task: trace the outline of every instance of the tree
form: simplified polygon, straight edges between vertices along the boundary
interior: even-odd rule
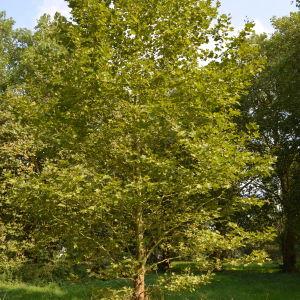
[[[21,91],[13,94],[24,106],[23,116],[30,127],[35,140],[35,155],[39,166],[29,175],[15,177],[11,175],[8,180],[14,187],[9,197],[30,215],[36,227],[31,234],[38,248],[54,246],[67,248],[67,255],[77,261],[96,261],[103,266],[102,273],[134,277],[134,299],[146,299],[145,274],[150,268],[147,261],[158,248],[168,250],[169,258],[195,258],[202,267],[210,269],[207,262],[211,254],[217,249],[241,248],[247,244],[263,240],[265,235],[246,232],[231,222],[224,221],[222,233],[215,226],[224,215],[218,204],[225,192],[233,186],[260,174],[268,174],[270,158],[247,150],[246,146],[253,132],[240,132],[233,119],[238,115],[237,102],[250,83],[261,63],[255,59],[255,48],[246,42],[247,28],[237,37],[230,37],[230,24],[227,16],[218,14],[219,2],[190,0],[183,3],[179,1],[81,1],[69,0],[73,16],[73,23],[57,15],[52,23],[46,16],[41,20],[34,36],[35,43],[29,47],[23,57],[29,73]],[[255,200],[237,196],[232,202],[235,210],[243,209]],[[184,286],[199,283],[207,277],[188,275],[180,284]],[[205,49],[210,40],[216,45],[214,51]],[[208,63],[205,67],[200,67],[202,61]]]
[[[11,187],[6,180],[5,174],[10,173],[15,175],[27,172],[30,167],[29,165],[24,165],[21,161],[28,153],[28,148],[24,147],[25,144],[29,145],[28,132],[24,130],[24,126],[19,122],[20,118],[18,110],[13,109],[14,104],[8,96],[8,92],[13,86],[20,85],[24,78],[25,70],[21,62],[22,58],[22,54],[31,43],[31,34],[29,30],[23,29],[13,29],[14,20],[7,18],[4,12],[0,12],[0,109],[0,184],[1,188],[0,201],[0,205],[1,209],[0,214],[0,238],[3,243],[1,243],[1,268],[9,263],[15,263],[19,262],[22,256],[24,248],[28,247],[28,241],[24,227],[24,223],[21,222],[22,217],[22,213],[19,208],[11,203],[7,197],[7,192]],[[19,109],[21,103],[18,103]],[[23,140],[27,140],[26,144]]]
[[[261,135],[252,146],[262,153],[270,152],[277,157],[274,174],[268,181],[264,181],[260,186],[270,198],[282,217],[282,245],[283,267],[284,271],[289,272],[294,271],[296,267],[296,247],[300,215],[299,188],[299,126],[300,72],[299,68],[300,56],[300,38],[299,34],[300,24],[300,13],[296,12],[287,17],[273,19],[273,24],[275,28],[275,32],[270,38],[264,37],[255,38],[261,47],[261,54],[265,56],[267,62],[265,70],[258,76],[256,82],[250,89],[250,93],[243,102],[244,117],[246,122],[254,121],[258,124]]]

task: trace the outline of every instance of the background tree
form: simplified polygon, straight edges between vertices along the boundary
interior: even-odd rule
[[[259,126],[260,138],[255,140],[251,147],[262,153],[270,152],[277,157],[274,174],[269,180],[259,182],[259,188],[266,197],[272,200],[273,206],[282,219],[278,222],[283,225],[280,230],[282,238],[282,245],[283,267],[286,272],[294,271],[296,267],[296,246],[298,237],[300,214],[299,189],[299,150],[300,88],[300,71],[299,67],[300,57],[300,38],[299,34],[300,24],[300,15],[298,11],[287,17],[273,19],[273,24],[276,32],[269,38],[265,37],[256,37],[257,41],[261,47],[261,52],[266,58],[267,63],[264,71],[257,77],[256,81],[249,94],[242,103],[246,122],[255,121]]]

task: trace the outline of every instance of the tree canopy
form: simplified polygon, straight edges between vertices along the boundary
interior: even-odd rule
[[[255,43],[259,43],[261,47],[261,53],[266,59],[266,66],[264,70],[257,78],[248,95],[242,103],[244,114],[244,122],[257,122],[261,135],[251,146],[263,153],[268,152],[277,157],[275,165],[275,172],[270,179],[259,186],[271,199],[282,219],[281,223],[283,227],[282,232],[282,245],[284,270],[291,271],[296,268],[296,242],[298,233],[300,208],[299,197],[299,154],[300,94],[300,72],[299,68],[300,38],[299,34],[300,24],[300,15],[298,11],[288,16],[272,20],[276,31],[270,38],[264,37],[256,37]]]
[[[231,190],[270,172],[271,157],[251,150],[246,146],[257,136],[254,124],[249,124],[246,130],[241,131],[235,120],[239,114],[238,103],[261,68],[261,59],[256,56],[257,48],[247,40],[250,24],[237,36],[233,36],[229,17],[218,13],[219,2],[191,0],[137,1],[89,1],[69,0],[72,11],[72,22],[57,14],[53,20],[46,16],[41,18],[29,44],[22,50],[21,61],[16,70],[24,70],[21,82],[12,82],[1,96],[5,105],[0,109],[13,116],[13,130],[20,129],[14,140],[3,140],[2,149],[8,149],[18,170],[2,167],[2,176],[5,201],[18,208],[21,221],[31,242],[30,255],[44,259],[41,249],[51,258],[64,249],[66,258],[76,262],[88,262],[101,267],[101,276],[126,276],[134,279],[134,299],[146,299],[144,274],[165,260],[192,258],[208,275],[222,263],[216,252],[242,249],[249,244],[256,246],[273,236],[267,227],[251,233],[229,219],[236,211],[246,211],[253,205],[261,205],[259,200],[242,193],[227,197]],[[173,282],[164,282],[165,287],[189,287],[207,280],[207,276],[198,276],[188,273],[183,279],[175,278]],[[165,258],[152,261],[153,256],[159,257],[162,252]],[[254,251],[252,259],[263,254]],[[3,122],[2,129],[10,123]]]

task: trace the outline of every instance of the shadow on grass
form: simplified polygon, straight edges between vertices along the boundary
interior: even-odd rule
[[[293,300],[300,299],[300,274],[285,274],[277,272],[266,272],[268,273],[246,270],[230,270],[217,273],[215,277],[211,283],[198,289],[192,293],[172,294],[164,296],[164,300],[242,300]]]
[[[259,267],[255,266],[250,266],[246,268],[237,270],[231,269],[217,273],[211,283],[205,286],[201,286],[194,291],[190,292],[163,294],[160,292],[156,294],[152,294],[151,300],[293,300],[300,299],[300,274],[288,274],[280,273],[276,267],[268,266]],[[118,290],[129,286],[129,282],[125,280],[102,281],[100,280],[90,280],[85,282],[56,284],[54,283],[39,286],[32,284],[8,282],[0,282],[0,300],[18,299],[31,300],[55,300],[59,299],[70,300],[92,300],[101,299],[105,296],[111,295],[111,291]],[[160,275],[154,274],[150,274],[147,279],[148,283],[153,284]]]

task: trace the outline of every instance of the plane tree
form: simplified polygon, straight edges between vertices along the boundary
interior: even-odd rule
[[[253,178],[269,174],[272,158],[250,150],[246,147],[256,134],[253,127],[241,132],[234,120],[239,113],[237,104],[261,66],[261,60],[257,59],[256,50],[246,39],[250,24],[236,37],[232,37],[229,17],[218,13],[219,2],[190,0],[186,1],[87,1],[69,0],[72,11],[72,23],[57,14],[52,22],[46,15],[41,19],[34,35],[34,42],[22,56],[28,72],[24,84],[15,88],[10,95],[30,130],[35,142],[30,161],[35,162],[31,173],[16,176],[11,173],[6,174],[7,182],[14,187],[7,197],[30,215],[34,227],[30,235],[37,249],[49,249],[53,246],[65,249],[67,257],[75,262],[89,261],[102,266],[102,276],[124,276],[133,278],[133,299],[146,299],[145,274],[154,268],[149,259],[160,248],[170,255],[168,259],[192,259],[209,274],[204,276],[190,274],[163,284],[173,289],[179,286],[189,287],[207,280],[211,271],[220,261],[211,261],[216,250],[224,249],[230,251],[269,239],[271,235],[267,228],[251,233],[224,217],[229,213],[219,204],[227,200],[224,194],[233,187]],[[258,203],[257,198],[241,196],[230,200],[233,210],[243,210]],[[219,224],[222,219],[222,230],[215,224]]]

